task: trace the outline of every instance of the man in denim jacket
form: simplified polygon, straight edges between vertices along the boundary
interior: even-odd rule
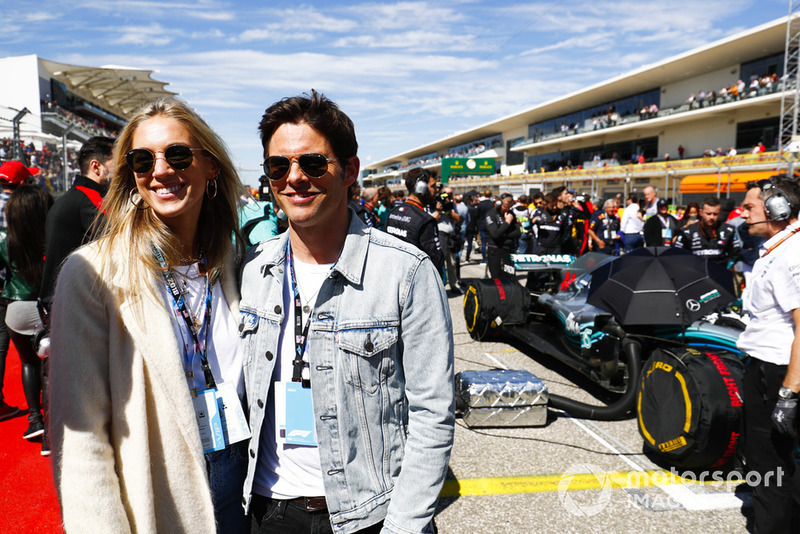
[[[357,144],[351,120],[332,102],[314,91],[309,95],[284,99],[267,109],[259,126],[265,157],[264,167],[276,201],[289,218],[289,231],[250,250],[243,266],[240,336],[246,351],[245,375],[252,436],[249,447],[250,462],[244,489],[244,504],[252,513],[252,532],[416,533],[433,531],[433,516],[447,468],[454,432],[453,357],[452,326],[444,287],[428,256],[415,247],[365,225],[347,209],[347,188],[358,176]]]

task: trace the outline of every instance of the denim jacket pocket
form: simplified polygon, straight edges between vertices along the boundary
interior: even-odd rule
[[[248,335],[255,333],[258,328],[259,317],[255,314],[248,311],[240,311],[240,315],[238,329],[239,337],[243,338]]]
[[[376,394],[380,385],[394,369],[394,358],[389,354],[398,341],[398,328],[394,326],[381,326],[379,327],[357,328],[340,330],[337,335],[339,348],[342,353],[346,382],[370,395]]]

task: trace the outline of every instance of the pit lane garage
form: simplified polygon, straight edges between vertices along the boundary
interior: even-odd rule
[[[467,328],[472,339],[505,341],[525,350],[547,355],[571,367],[605,392],[607,405],[592,405],[549,394],[549,406],[579,418],[609,420],[636,417],[645,449],[664,464],[691,469],[715,468],[733,464],[741,436],[742,417],[741,384],[745,356],[736,349],[736,341],[745,324],[732,304],[737,298],[731,273],[719,265],[679,249],[656,247],[640,249],[620,257],[590,253],[577,258],[567,255],[512,255],[516,272],[527,272],[527,283],[523,286],[516,278],[471,280],[463,301]],[[498,416],[509,406],[498,406]],[[501,415],[496,421],[514,421]]]

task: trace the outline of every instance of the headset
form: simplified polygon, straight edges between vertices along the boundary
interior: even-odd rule
[[[774,183],[771,179],[763,180],[758,183],[762,191],[762,198],[767,216],[769,221],[781,221],[786,220],[790,217],[793,207],[785,193],[776,187]]]
[[[427,169],[423,169],[421,174],[415,183],[413,190],[414,194],[420,197],[426,196],[429,191],[429,187],[430,173]]]

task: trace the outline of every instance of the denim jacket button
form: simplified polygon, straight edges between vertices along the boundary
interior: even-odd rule
[[[241,324],[240,324],[238,328],[239,332],[242,332],[244,330],[245,326],[243,323]]]
[[[274,311],[276,314],[280,314],[281,312],[281,307],[280,305],[276,305],[274,309]]]
[[[255,458],[255,453],[253,449],[250,449],[249,453],[252,458]]]
[[[374,350],[374,346],[372,342],[371,341],[367,341],[364,346],[364,347],[367,352],[371,352]]]
[[[263,408],[264,406],[263,400],[259,399],[258,398],[257,403],[259,408]]]
[[[265,356],[268,361],[271,361],[273,358],[273,354],[270,352],[272,351],[267,351],[265,355]]]

